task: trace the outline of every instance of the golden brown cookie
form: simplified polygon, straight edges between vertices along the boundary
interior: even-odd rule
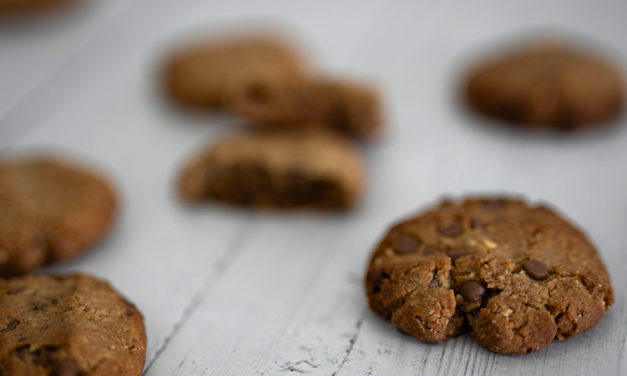
[[[582,232],[545,206],[529,206],[519,199],[486,199],[470,199],[457,203],[448,201],[416,217],[395,225],[384,238],[373,254],[366,276],[366,287],[370,308],[378,314],[388,319],[399,329],[422,341],[439,343],[458,334],[468,326],[473,337],[489,350],[500,353],[529,353],[549,345],[554,338],[561,340],[570,338],[595,325],[614,301],[609,277],[595,249]]]
[[[83,252],[102,237],[111,226],[116,208],[116,199],[112,187],[102,177],[88,169],[72,165],[53,157],[38,156],[34,157],[0,161],[0,277],[27,273],[49,263],[72,258]]]
[[[210,40],[189,46],[173,53],[166,66],[165,73],[165,79],[167,90],[174,99],[186,105],[209,108],[219,108],[224,107],[226,90],[238,76],[243,74],[258,77],[272,76],[284,79],[293,79],[302,77],[306,73],[305,63],[299,52],[286,42],[271,36],[265,36],[260,34]]]
[[[0,279],[0,375],[62,376],[86,376],[141,375],[145,360],[146,336],[142,315],[135,306],[127,301],[107,283],[87,275],[76,274],[63,276],[28,276],[12,278],[7,280]]]
[[[305,129],[315,126],[361,139],[375,138],[380,134],[383,126],[381,101],[377,89],[367,84],[353,80],[324,78],[310,78],[298,80],[288,80],[269,77],[242,75],[235,83],[229,92],[229,107],[237,114],[251,121],[254,125],[265,128]]]
[[[618,69],[605,58],[587,50],[556,44],[540,44],[523,46],[485,62],[471,74],[466,87],[466,97],[469,104],[479,112],[524,126],[559,129],[568,129],[596,127],[617,116],[622,108],[624,87],[623,79]]]
[[[229,138],[204,148],[185,165],[178,185],[181,196],[189,202],[211,199],[242,205],[284,207],[296,207],[307,206],[327,209],[348,207],[355,204],[362,190],[364,175],[363,161],[360,152],[349,142],[338,136],[322,133],[265,133],[241,135]]]

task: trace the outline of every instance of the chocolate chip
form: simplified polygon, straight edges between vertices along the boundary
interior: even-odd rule
[[[473,219],[475,218],[471,219],[470,224],[471,228],[479,228],[484,226],[483,222],[477,219]]]
[[[44,309],[46,305],[45,304],[44,302],[39,302],[34,305],[33,310],[38,311],[40,311]]]
[[[548,270],[546,266],[542,263],[536,260],[529,259],[531,260],[524,261],[522,265],[523,268],[530,277],[537,280],[541,280],[545,278],[548,274]]]
[[[389,278],[389,275],[382,269],[374,269],[369,272],[367,276],[367,282],[368,282],[374,285],[374,288],[375,292],[381,291],[380,290],[380,286],[384,279]]]
[[[408,235],[401,235],[394,243],[393,247],[396,253],[401,254],[406,254],[415,252],[422,242],[418,238]]]
[[[439,250],[437,248],[433,247],[426,247],[423,251],[422,253],[425,255],[430,255],[435,253]]]
[[[451,237],[456,236],[462,233],[463,231],[462,223],[456,222],[452,224],[447,226],[438,226],[437,230],[440,234]]]
[[[5,332],[13,331],[19,325],[20,321],[16,319],[12,318],[8,318],[6,321],[6,325],[4,329],[0,330],[0,333]]]
[[[448,251],[447,254],[450,257],[454,260],[458,259],[459,258],[470,254],[470,253],[467,249],[461,248],[456,248]]]
[[[54,367],[51,373],[52,376],[76,376],[80,374],[80,369],[75,361],[70,359],[64,359],[57,363]]]
[[[461,284],[458,291],[465,301],[470,302],[477,302],[481,300],[485,294],[486,290],[482,283],[477,281],[466,281]]]

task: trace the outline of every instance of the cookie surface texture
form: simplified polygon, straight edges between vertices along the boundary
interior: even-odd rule
[[[348,141],[339,136],[322,133],[255,133],[231,137],[204,148],[185,165],[179,181],[180,194],[186,200],[191,202],[208,199],[228,202],[241,205],[276,207],[298,207],[307,206],[327,209],[348,207],[354,205],[362,190],[364,170],[362,157],[358,149]]]
[[[46,156],[37,156],[0,161],[0,276],[8,276],[26,273],[50,263],[71,258],[83,252],[102,237],[110,229],[116,210],[116,197],[112,188],[103,178],[87,169],[74,166],[58,158]]]
[[[86,275],[75,274],[63,276],[23,276],[0,281],[0,373],[4,375],[42,375],[85,376],[141,375],[145,359],[146,338],[142,315],[133,304],[129,303],[105,282]]]
[[[525,46],[486,62],[471,74],[466,87],[466,98],[471,107],[486,115],[508,121],[523,126],[552,129],[567,130],[600,126],[615,118],[622,109],[624,93],[624,82],[619,70],[603,57],[588,51],[562,45],[544,45]]]
[[[256,36],[250,35],[210,40],[194,44],[173,53],[166,66],[165,71],[166,88],[172,98],[181,103],[195,107],[214,108],[221,108],[225,106],[225,97],[227,88],[233,86],[238,76],[243,75],[258,77],[269,77],[273,79],[292,80],[302,76],[306,73],[305,63],[299,52],[286,42],[274,37],[260,35]]]
[[[595,325],[614,301],[608,274],[594,247],[578,229],[544,206],[529,206],[521,200],[477,198],[457,203],[447,201],[421,215],[395,225],[388,233],[373,254],[366,276],[367,295],[371,309],[379,315],[389,320],[400,330],[422,341],[439,343],[459,334],[467,328],[475,339],[488,350],[500,353],[529,353],[549,345],[554,338],[561,340],[570,338]]]

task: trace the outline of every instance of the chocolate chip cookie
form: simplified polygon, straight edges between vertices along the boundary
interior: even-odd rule
[[[180,195],[189,202],[210,199],[243,205],[257,206],[294,207],[310,206],[323,209],[342,208],[354,205],[362,190],[364,170],[362,157],[359,152],[351,143],[336,135],[315,132],[279,133],[272,132],[241,135],[225,139],[203,149],[184,166],[179,183]]]
[[[145,359],[146,334],[141,313],[105,282],[86,275],[75,274],[63,276],[28,276],[12,278],[7,280],[0,279],[0,375],[106,376],[111,375],[141,375]]]
[[[111,186],[98,174],[86,168],[74,166],[60,159],[48,155],[0,160],[0,277],[27,273],[46,264],[74,257],[83,252],[102,237],[111,226],[116,208],[116,198]]]
[[[595,325],[614,301],[609,277],[595,249],[582,232],[545,206],[530,206],[521,200],[505,198],[489,199],[472,198],[461,202],[444,202],[437,207],[392,227],[373,254],[366,276],[366,288],[370,307],[377,314],[389,320],[399,329],[422,341],[439,343],[469,328],[473,337],[489,350],[500,353],[529,353],[549,345],[554,338],[561,340],[570,338]]]
[[[297,80],[288,80],[243,74],[230,89],[228,98],[230,107],[235,113],[244,117],[259,127],[272,128],[301,129],[314,125],[357,138],[375,138],[380,134],[382,126],[382,107],[378,91],[371,85],[353,80],[325,78],[312,78]]]
[[[166,87],[172,98],[181,103],[197,107],[212,108],[222,108],[225,104],[225,94],[229,86],[233,86],[236,78],[240,75],[259,77],[269,76],[287,80],[298,78],[304,75],[306,71],[305,63],[299,52],[287,42],[272,36],[260,34],[218,38],[191,45],[173,53],[165,67],[165,81]]]
[[[605,58],[587,50],[562,44],[530,44],[493,58],[482,65],[471,74],[466,87],[466,98],[471,107],[485,114],[524,126],[568,130],[600,126],[618,115],[622,108],[624,88],[624,82],[618,69]]]

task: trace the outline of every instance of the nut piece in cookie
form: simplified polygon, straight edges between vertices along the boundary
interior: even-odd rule
[[[314,125],[357,138],[366,139],[376,138],[382,132],[382,106],[378,91],[370,85],[352,80],[325,78],[312,78],[300,80],[284,80],[273,78],[248,75],[242,75],[230,89],[228,97],[229,107],[236,113],[251,121],[254,125],[267,128],[286,128],[291,129],[308,128]]]
[[[228,87],[233,85],[239,75],[249,75],[255,77],[272,77],[276,79],[287,80],[299,79],[306,74],[304,59],[289,43],[271,35],[253,34],[229,37],[220,37],[190,45],[173,53],[167,63],[164,71],[166,88],[172,98],[181,103],[195,107],[214,108],[221,108],[225,106],[225,94]]]
[[[545,206],[530,206],[518,199],[503,199],[471,198],[459,203],[447,201],[424,213],[394,226],[383,239],[373,254],[366,276],[366,289],[370,307],[377,314],[388,319],[401,330],[422,341],[441,342],[456,335],[468,326],[472,335],[487,349],[501,353],[528,353],[549,345],[554,338],[561,340],[569,338],[595,325],[614,301],[609,276],[595,249],[582,232]]]
[[[83,252],[102,237],[110,229],[116,209],[116,197],[110,184],[97,173],[85,168],[72,165],[60,159],[47,156],[35,156],[0,160],[0,276],[8,276],[27,273],[49,263],[72,258]]]
[[[531,43],[519,47],[485,62],[471,73],[466,88],[466,98],[471,107],[484,114],[524,126],[552,129],[567,130],[600,126],[618,115],[623,106],[624,82],[619,70],[602,56],[578,47],[555,43]]]
[[[364,170],[363,161],[359,151],[349,142],[341,137],[324,133],[255,133],[228,138],[204,148],[185,165],[179,183],[180,194],[186,200],[191,202],[208,199],[217,200],[241,205],[283,207],[296,207],[307,206],[327,209],[348,207],[354,205],[362,190]]]
[[[141,375],[145,360],[146,336],[142,315],[135,306],[127,301],[107,283],[87,275],[76,274],[63,276],[23,276],[0,281],[0,375],[71,375],[75,376],[104,375]]]

